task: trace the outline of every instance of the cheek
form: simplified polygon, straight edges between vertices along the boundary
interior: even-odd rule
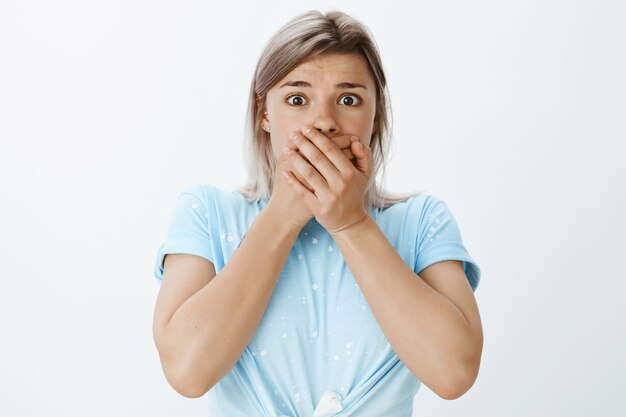
[[[271,144],[274,155],[278,159],[281,155],[284,149],[284,148],[288,146],[288,132],[274,132],[273,130],[271,137]]]
[[[275,139],[272,139],[272,149],[274,154],[278,159],[278,157],[284,148],[286,144],[284,141],[280,141]]]
[[[369,146],[370,139],[373,132],[372,128],[367,120],[360,121],[360,119],[358,123],[351,123],[343,128],[343,133],[356,135],[360,140],[360,141]]]
[[[274,147],[278,150],[282,151],[283,148],[288,145],[288,141],[291,134],[295,131],[300,131],[305,124],[305,122],[301,122],[298,120],[291,119],[276,120],[272,123],[271,128],[271,139]]]

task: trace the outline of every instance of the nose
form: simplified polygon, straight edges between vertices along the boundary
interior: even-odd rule
[[[312,126],[316,129],[322,133],[326,135],[337,135],[340,130],[335,118],[332,113],[332,110],[326,105],[323,104],[319,106],[317,113],[314,116]]]

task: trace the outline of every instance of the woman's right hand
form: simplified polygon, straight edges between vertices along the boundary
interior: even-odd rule
[[[274,188],[266,209],[268,209],[275,212],[277,216],[300,230],[314,215],[305,204],[288,183],[282,171],[289,171],[307,188],[312,191],[314,190],[307,181],[299,175],[285,153],[281,153],[276,164],[274,175]],[[333,138],[333,140],[340,148],[346,157],[354,164],[357,158],[350,152],[351,143],[350,135]],[[295,151],[298,151],[291,146],[288,145]]]
[[[278,218],[290,224],[299,230],[311,219],[315,216],[312,213],[287,182],[287,180],[282,171],[291,171],[307,188],[311,189],[309,183],[294,172],[296,170],[283,152],[277,161],[274,173],[274,184],[272,193],[266,209],[274,212]]]

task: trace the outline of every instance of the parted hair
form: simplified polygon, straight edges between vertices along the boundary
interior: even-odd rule
[[[288,22],[269,40],[261,54],[254,72],[250,90],[244,138],[244,159],[248,175],[247,183],[238,190],[248,201],[269,200],[273,189],[276,160],[272,151],[270,134],[262,128],[261,121],[265,106],[267,92],[291,71],[308,58],[327,53],[359,53],[365,58],[376,86],[376,110],[370,146],[372,153],[372,171],[364,194],[364,204],[366,208],[374,207],[381,210],[421,192],[401,195],[392,195],[383,189],[377,178],[379,171],[383,182],[386,160],[392,137],[389,118],[391,111],[386,80],[377,46],[369,31],[363,24],[341,11],[333,10],[324,14],[316,10],[311,10],[295,17]]]

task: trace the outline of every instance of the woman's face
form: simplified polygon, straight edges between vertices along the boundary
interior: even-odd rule
[[[277,161],[286,145],[291,132],[300,130],[303,126],[308,125],[317,129],[332,140],[339,136],[356,135],[362,143],[369,146],[373,130],[373,125],[376,112],[376,92],[375,83],[370,73],[365,58],[358,53],[344,54],[332,53],[309,58],[295,68],[269,90],[266,96],[266,113],[261,121],[265,125],[269,125],[272,148]],[[350,149],[349,139],[339,141],[338,137],[336,142],[341,149]]]

